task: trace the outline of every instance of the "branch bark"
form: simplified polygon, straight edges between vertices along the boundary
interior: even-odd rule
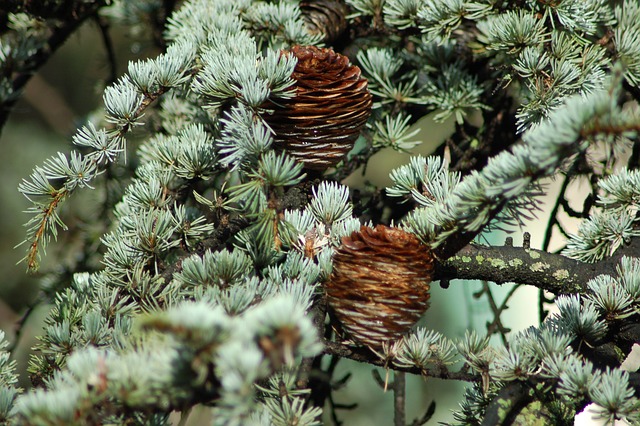
[[[434,279],[446,282],[453,279],[484,280],[501,284],[513,282],[533,286],[557,295],[570,294],[584,294],[588,291],[587,282],[598,275],[606,274],[615,275],[616,267],[623,255],[633,255],[637,256],[640,251],[640,243],[633,241],[613,256],[596,263],[585,263],[574,260],[562,255],[529,248],[506,246],[494,247],[471,244],[464,247],[453,256],[442,262],[438,265]]]
[[[382,359],[367,348],[363,347],[354,347],[331,341],[324,340],[324,353],[350,359],[356,361],[373,365],[397,371],[430,377],[443,379],[464,381],[469,382],[481,382],[481,376],[464,371],[449,371],[445,369],[431,370],[433,369],[422,369],[415,367],[400,367],[387,363]]]
[[[511,383],[503,388],[499,392],[486,409],[485,416],[482,422],[481,426],[500,426],[513,425],[518,415],[533,399],[526,385],[522,382],[517,381]]]
[[[406,392],[406,380],[405,373],[403,372],[396,371],[394,375],[393,389],[394,393],[394,426],[406,426],[405,402]]]
[[[55,51],[62,46],[69,36],[79,28],[84,21],[95,15],[100,8],[107,4],[104,0],[92,2],[74,2],[66,8],[58,8],[54,7],[50,10],[45,7],[41,10],[29,2],[24,1],[19,4],[15,5],[15,9],[9,11],[27,11],[38,16],[48,16],[53,13],[52,18],[60,19],[56,26],[52,26],[50,35],[40,48],[23,63],[18,65],[12,72],[13,75],[7,76],[11,81],[13,92],[19,92],[23,88],[38,69],[43,66]],[[0,132],[4,125],[18,97],[14,96],[0,104]]]

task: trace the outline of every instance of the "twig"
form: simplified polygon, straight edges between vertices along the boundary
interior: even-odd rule
[[[357,403],[347,404],[340,404],[335,402],[333,398],[333,390],[339,389],[345,385],[351,374],[349,373],[335,383],[330,383],[327,393],[327,398],[331,408],[331,416],[332,420],[336,426],[341,426],[342,422],[338,418],[336,409],[340,409],[351,410],[357,408]],[[331,360],[326,372],[329,382],[330,382],[336,367],[341,358],[337,356],[332,356]],[[325,404],[316,404],[316,406],[322,406]]]
[[[553,227],[558,223],[557,215],[559,211],[561,200],[564,196],[570,180],[570,176],[566,176],[559,191],[558,196],[550,213],[549,218],[548,225],[547,223],[545,234],[542,245],[542,249],[546,251],[549,247],[553,231]]]
[[[388,381],[388,376],[386,379],[382,377],[377,369],[373,369],[371,372],[374,380],[378,386],[382,389],[386,391],[387,388],[389,384]],[[393,388],[393,383],[391,385]]]
[[[506,335],[510,330],[503,325],[501,321],[501,314],[507,305],[508,297],[513,294],[514,290],[517,286],[513,287],[508,294],[507,297],[500,307],[498,307],[492,294],[491,290],[487,281],[482,281],[483,289],[483,293],[487,295],[488,302],[494,316],[494,320],[487,326],[487,332],[489,336],[497,332],[499,333],[504,345],[508,346]]]
[[[406,418],[405,410],[406,390],[406,378],[404,372],[396,371],[394,374],[393,388],[394,394],[394,426],[405,426]]]
[[[555,202],[552,210],[551,210],[542,245],[542,250],[547,251],[549,247],[553,233],[553,230],[556,225],[562,234],[564,231],[557,217],[562,199],[568,187],[570,180],[569,176],[566,175]],[[546,299],[544,290],[540,289],[539,291],[538,306],[538,310],[539,322],[542,323],[546,317],[547,312],[544,307]]]
[[[432,417],[435,412],[436,406],[436,405],[435,401],[432,401],[429,405],[425,413],[422,417],[415,419],[411,424],[411,426],[422,426],[428,422]]]
[[[39,254],[39,250],[38,250],[46,239],[47,226],[56,226],[56,210],[58,206],[69,194],[69,190],[63,187],[53,192],[51,200],[46,206],[41,209],[41,216],[42,218],[34,232],[27,254],[24,259],[27,264],[28,270],[33,271],[37,270]]]
[[[115,52],[113,46],[112,40],[109,33],[109,26],[105,19],[98,15],[94,15],[94,20],[98,26],[107,56],[107,58],[109,65],[109,76],[107,80],[107,85],[114,83],[117,79],[117,64],[115,56]]]
[[[26,324],[29,319],[37,307],[45,300],[44,296],[41,292],[36,300],[34,300],[26,309],[21,317],[15,325],[15,330],[13,342],[9,345],[7,349],[13,359],[15,349],[17,348],[19,343]]]
[[[387,368],[391,370],[409,373],[429,377],[470,382],[479,382],[481,379],[479,375],[466,372],[467,371],[449,371],[445,368],[440,368],[436,370],[426,369],[421,369],[417,367],[400,367],[386,362],[367,348],[346,346],[340,343],[324,340],[324,353],[354,360],[360,362]]]

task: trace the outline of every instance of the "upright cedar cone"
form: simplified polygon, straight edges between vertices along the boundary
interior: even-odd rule
[[[393,342],[401,338],[418,320],[428,307],[430,284],[434,269],[434,258],[429,248],[421,243],[415,236],[400,229],[379,225],[374,228],[363,226],[348,237],[344,237],[334,256],[333,271],[326,288],[329,304],[346,331],[357,341],[374,349],[379,348],[386,342]]]
[[[350,12],[344,2],[339,0],[312,0],[310,1],[301,1],[299,5],[304,20],[309,30],[312,34],[319,34],[323,36],[323,42],[330,43],[338,39],[347,28],[347,22],[346,15]]]
[[[293,98],[283,100],[276,105],[269,105],[275,112],[265,118],[275,134],[275,146],[284,150],[304,164],[307,169],[323,171],[336,164],[349,152],[371,113],[372,97],[367,87],[367,80],[361,77],[361,71],[357,66],[351,65],[348,58],[329,49],[310,46],[295,46],[289,51],[284,51],[285,56],[291,54],[299,59],[292,76],[296,81],[296,93]]]

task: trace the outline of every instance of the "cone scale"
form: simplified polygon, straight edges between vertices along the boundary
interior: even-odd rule
[[[333,272],[326,286],[327,299],[332,310],[346,332],[357,342],[375,349],[381,348],[384,343],[392,343],[400,339],[417,322],[428,307],[430,283],[434,272],[434,258],[429,248],[421,243],[415,236],[400,229],[379,225],[374,228],[364,226],[359,230],[342,239],[342,243],[334,255]]]
[[[310,46],[294,46],[291,50],[282,52],[286,55],[293,55],[299,60],[292,76],[296,82],[295,87],[296,92],[293,98],[279,101],[277,105],[270,105],[274,113],[264,118],[274,132],[274,146],[278,149],[284,150],[299,161],[308,169],[322,171],[337,164],[352,149],[354,144],[371,113],[372,96],[368,89],[367,79],[362,78],[360,69],[350,63],[348,58],[329,49]]]
[[[324,43],[330,43],[336,40],[344,33],[347,28],[347,21],[346,17],[350,11],[342,0],[312,0],[310,1],[301,1],[299,4],[303,18],[309,31],[313,34],[322,35]]]

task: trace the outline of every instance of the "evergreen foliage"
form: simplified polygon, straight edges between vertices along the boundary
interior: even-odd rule
[[[155,21],[162,54],[129,63],[126,73],[104,89],[102,118],[88,121],[71,137],[72,147],[36,166],[17,188],[29,201],[24,264],[35,271],[48,244],[67,228],[62,220],[65,202],[79,191],[93,191],[104,200],[104,214],[92,219],[102,230],[80,254],[87,260],[69,274],[50,274],[42,290],[51,307],[27,371],[36,389],[18,390],[15,363],[0,332],[0,421],[18,425],[131,424],[167,425],[174,410],[186,418],[193,405],[207,406],[214,425],[320,425],[335,382],[322,360],[326,355],[351,358],[403,372],[472,382],[450,424],[509,424],[532,409],[549,424],[569,424],[588,404],[611,425],[617,418],[640,425],[639,375],[619,368],[639,337],[640,297],[640,107],[640,7],[636,1],[573,0],[508,2],[445,0],[346,0],[348,29],[333,44],[361,68],[374,97],[373,114],[352,151],[335,168],[325,172],[310,170],[278,146],[268,119],[283,100],[294,98],[296,57],[280,53],[291,46],[331,44],[305,14],[299,0],[189,0],[172,10],[173,3],[148,0],[22,2],[2,17],[9,25],[0,37],[0,104],[8,112],[28,77],[63,33],[91,15],[128,27],[134,37]],[[576,234],[568,236],[557,265],[538,265],[569,288],[554,294],[557,311],[524,332],[509,332],[499,322],[504,306],[492,308],[496,320],[487,333],[469,329],[460,339],[423,326],[379,350],[353,345],[327,310],[323,286],[331,276],[333,251],[359,226],[393,222],[431,248],[441,265],[489,229],[514,230],[536,216],[546,177],[564,182],[547,228],[565,231],[557,217],[560,207],[582,221]],[[421,143],[412,124],[427,114],[457,123],[453,136],[430,156],[416,156],[391,172],[391,187],[356,190],[340,182],[382,148],[407,152]],[[544,287],[527,276],[509,276],[509,268],[531,253],[525,249],[512,254],[511,263],[492,263],[495,280]],[[590,191],[580,212],[568,203],[568,184],[587,181]],[[443,284],[457,277],[445,267],[435,272]],[[585,268],[574,274],[571,264]]]

